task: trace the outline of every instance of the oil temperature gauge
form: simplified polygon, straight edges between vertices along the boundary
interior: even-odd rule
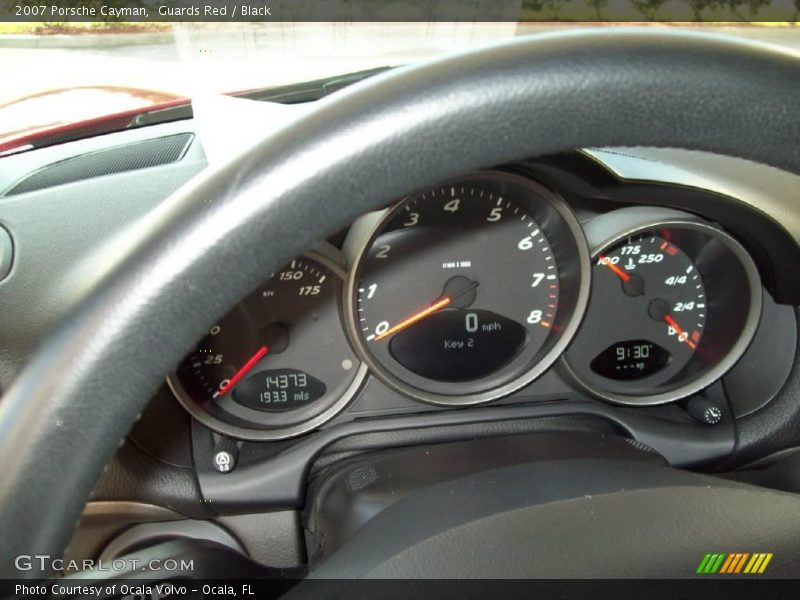
[[[702,390],[721,376],[737,361],[752,339],[761,312],[761,286],[755,265],[743,247],[725,232],[690,215],[664,209],[654,214],[635,208],[615,211],[589,222],[586,227],[587,236],[594,247],[591,295],[586,317],[563,361],[572,378],[595,396],[621,404],[658,404],[679,399]]]
[[[366,371],[350,347],[342,328],[337,300],[340,296],[343,274],[335,264],[320,255],[310,255],[297,258],[276,273],[213,326],[168,381],[179,400],[195,418],[220,433],[243,439],[281,439],[310,430],[333,416],[352,398]]]

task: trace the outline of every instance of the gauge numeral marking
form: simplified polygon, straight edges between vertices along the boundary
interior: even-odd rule
[[[411,212],[408,214],[409,220],[403,223],[403,227],[410,227],[418,224],[420,215],[418,212]]]
[[[223,354],[217,354],[213,355],[207,356],[203,362],[204,365],[215,365],[222,364],[223,360]]]
[[[495,207],[491,209],[490,214],[485,220],[489,222],[494,222],[498,221],[502,219],[502,207]]]
[[[458,211],[460,206],[460,199],[456,198],[447,202],[444,206],[442,210],[449,212],[454,213]]]
[[[662,262],[664,258],[664,254],[658,253],[656,254],[643,254],[639,256],[638,264],[642,264],[657,263]]]
[[[533,246],[533,239],[539,232],[538,228],[537,230],[533,231],[530,235],[525,237],[520,240],[517,246],[520,250],[530,250]]]
[[[665,279],[665,284],[669,286],[682,285],[687,282],[687,275],[682,275],[680,276],[671,276]]]
[[[298,271],[284,271],[280,273],[279,278],[280,280],[285,281],[298,280],[302,278],[304,274],[303,271],[296,270]]]
[[[542,314],[543,314],[541,310],[534,310],[530,312],[527,318],[527,322],[530,324],[536,324],[540,322],[542,318]]]

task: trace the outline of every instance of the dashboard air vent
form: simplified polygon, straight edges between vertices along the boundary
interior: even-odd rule
[[[137,142],[96,151],[50,164],[32,173],[23,179],[6,192],[7,196],[20,194],[96,177],[130,171],[172,163],[182,159],[194,136],[190,133],[183,133]]]

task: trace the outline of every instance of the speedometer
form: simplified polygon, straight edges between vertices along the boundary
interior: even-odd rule
[[[351,275],[348,293],[349,323],[355,343],[376,374],[392,387],[421,400],[442,404],[466,404],[490,400],[509,393],[538,377],[555,359],[571,337],[585,305],[587,294],[588,254],[579,225],[562,201],[543,187],[517,174],[485,172],[454,180],[404,199],[383,217],[374,230]]]
[[[352,351],[341,326],[339,306],[343,273],[334,262],[321,254],[310,254],[296,258],[270,277],[215,324],[167,381],[179,400],[192,415],[212,429],[236,438],[259,440],[281,439],[303,433],[323,423],[337,414],[355,394],[366,370]]]

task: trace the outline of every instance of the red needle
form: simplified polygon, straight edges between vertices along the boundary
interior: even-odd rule
[[[261,346],[254,355],[250,357],[247,361],[228,382],[228,383],[217,392],[217,396],[223,396],[233,387],[254,367],[256,363],[268,353],[268,349],[267,346]]]
[[[599,264],[605,265],[615,273],[623,282],[627,282],[631,279],[630,275],[616,265],[611,262],[608,258],[602,255],[599,255]]]
[[[404,329],[441,309],[450,304],[451,300],[450,296],[445,296],[432,304],[418,311],[374,338],[376,342]]]
[[[677,333],[679,341],[685,342],[690,348],[695,349],[696,347],[695,343],[690,340],[683,330],[674,319],[671,315],[667,314],[664,318],[664,321]],[[680,340],[681,336],[685,336],[683,335],[687,336],[682,340]]]

